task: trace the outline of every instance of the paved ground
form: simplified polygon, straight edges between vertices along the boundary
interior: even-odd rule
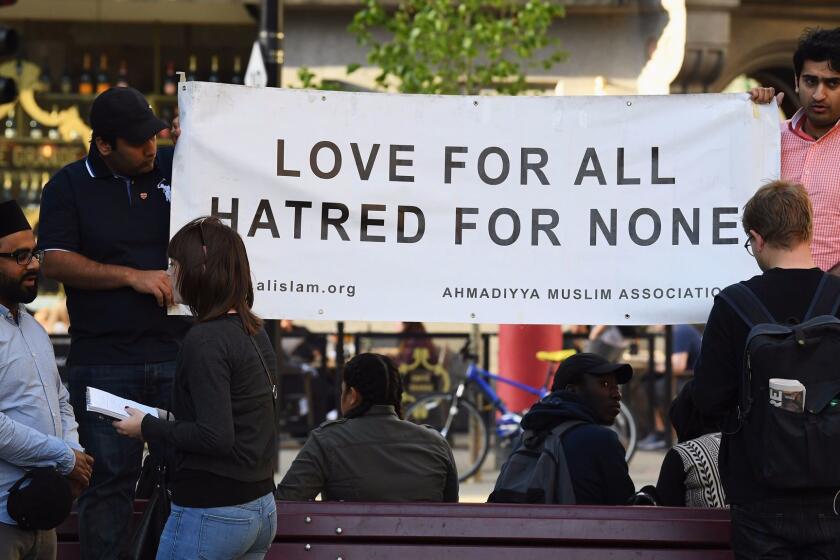
[[[644,452],[640,451],[635,454],[630,464],[630,474],[638,490],[645,485],[656,483],[665,451]],[[461,484],[460,489],[460,502],[485,502],[493,487],[499,471],[493,470],[486,470],[481,473],[480,480],[471,480]],[[297,453],[299,446],[294,443],[284,443],[280,456],[280,474],[275,478],[279,482],[288,469]],[[486,460],[485,465],[493,465],[492,455]]]

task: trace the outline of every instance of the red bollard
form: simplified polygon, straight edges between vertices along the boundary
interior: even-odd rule
[[[536,359],[536,352],[544,350],[550,351],[562,349],[562,325],[499,325],[499,369],[498,374],[502,376],[533,387],[539,387],[545,383],[549,364]],[[497,392],[511,411],[519,412],[532,406],[537,400],[535,396],[507,384],[497,383]]]

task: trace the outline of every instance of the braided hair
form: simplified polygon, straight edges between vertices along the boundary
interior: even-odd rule
[[[343,379],[347,388],[353,387],[361,394],[362,402],[345,414],[345,418],[353,418],[364,415],[374,405],[393,405],[398,416],[402,419],[402,410],[401,405],[403,389],[402,378],[397,368],[391,359],[384,355],[372,353],[363,353],[356,356],[345,365],[343,372]]]

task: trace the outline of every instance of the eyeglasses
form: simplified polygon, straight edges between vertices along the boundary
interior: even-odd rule
[[[39,263],[43,262],[44,254],[44,250],[38,250],[20,249],[10,253],[0,253],[0,257],[2,257],[14,259],[17,264],[21,266],[26,266],[30,264],[33,258],[37,260]]]
[[[751,243],[752,241],[752,236],[749,236],[744,244],[744,247],[747,252],[750,256],[755,256],[754,253]]]

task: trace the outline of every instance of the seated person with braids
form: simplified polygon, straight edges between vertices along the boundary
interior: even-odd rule
[[[313,500],[319,493],[326,501],[437,502],[458,502],[458,477],[452,453],[445,439],[436,431],[401,419],[402,380],[397,368],[387,356],[364,352],[351,360],[344,367],[341,400],[342,419],[325,423],[313,431],[278,487],[276,496],[280,500]]]

